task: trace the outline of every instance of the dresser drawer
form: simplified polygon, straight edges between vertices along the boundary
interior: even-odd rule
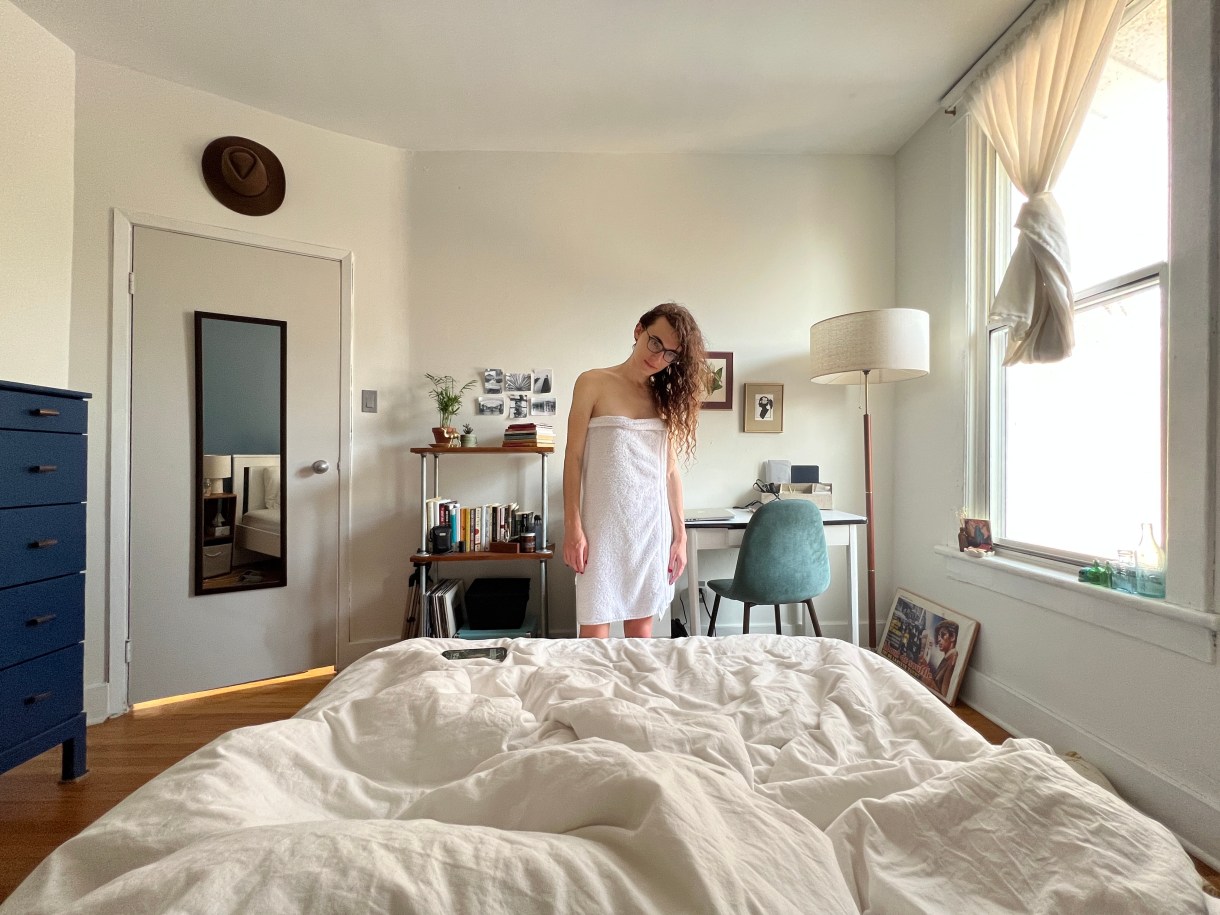
[[[83,570],[85,566],[85,504],[0,509],[0,588],[55,577]]]
[[[0,669],[74,644],[84,639],[84,574],[77,573],[61,578],[0,590]]]
[[[0,429],[13,429],[84,434],[87,427],[87,405],[84,400],[30,392],[0,390]]]
[[[82,502],[86,497],[86,466],[87,436],[75,434],[20,431],[0,431],[0,507],[28,506]]]
[[[0,671],[0,748],[7,749],[79,714],[83,708],[83,645],[78,644]]]

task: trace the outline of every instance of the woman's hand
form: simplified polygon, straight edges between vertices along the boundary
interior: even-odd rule
[[[668,582],[673,585],[682,574],[686,566],[687,559],[686,542],[674,540],[671,545],[668,566]]]
[[[563,549],[563,559],[566,565],[579,574],[584,572],[588,561],[588,543],[582,529],[578,527],[568,526],[565,530]]]

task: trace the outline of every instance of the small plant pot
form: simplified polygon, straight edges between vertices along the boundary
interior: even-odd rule
[[[440,427],[432,427],[432,432],[434,436],[435,444],[450,447],[456,447],[457,444],[458,432],[456,428],[451,426],[442,426]]]
[[[475,447],[477,444],[477,436],[473,434],[463,434],[460,436],[461,446],[464,447]]]

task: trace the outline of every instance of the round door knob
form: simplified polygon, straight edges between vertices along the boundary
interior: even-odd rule
[[[313,471],[317,474],[324,474],[331,468],[328,462],[324,460],[317,460],[312,465]]]

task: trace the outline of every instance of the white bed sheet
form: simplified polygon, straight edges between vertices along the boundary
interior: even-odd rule
[[[996,749],[889,662],[837,640],[738,635],[720,639],[580,641],[507,640],[509,660],[446,662],[439,651],[472,643],[416,639],[380,650],[355,663],[291,720],[230,732],[165,772],[52,854],[9,899],[0,912],[538,912],[964,912],[1185,913],[1209,910],[1190,862],[1167,830],[1080,776],[1037,741],[1014,740]]]
[[[277,508],[262,508],[245,512],[242,516],[240,523],[247,527],[278,535],[281,527],[281,511]]]

